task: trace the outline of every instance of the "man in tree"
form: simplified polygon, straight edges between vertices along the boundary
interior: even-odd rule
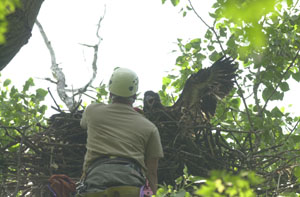
[[[112,74],[109,84],[110,97],[113,102],[110,104],[94,103],[88,106],[84,112],[81,121],[81,126],[86,129],[88,134],[86,147],[87,147],[83,169],[84,184],[83,191],[79,191],[80,196],[88,196],[95,193],[110,196],[139,196],[140,189],[145,183],[145,174],[149,181],[152,191],[156,194],[157,186],[157,170],[159,158],[163,157],[163,153],[159,133],[155,125],[141,115],[140,113],[136,112],[132,106],[136,98],[136,93],[138,89],[138,76],[132,71],[125,68],[117,68]]]

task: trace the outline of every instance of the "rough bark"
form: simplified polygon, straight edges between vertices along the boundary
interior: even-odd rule
[[[0,46],[0,71],[5,68],[8,64],[25,44],[27,44],[29,39],[31,36],[31,32],[42,4],[44,0],[21,0],[22,6],[16,10],[13,14],[10,14],[7,18],[9,26],[8,27],[8,31],[6,34],[6,43],[1,45]]]

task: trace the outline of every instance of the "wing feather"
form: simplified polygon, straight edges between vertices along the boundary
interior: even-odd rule
[[[209,116],[213,116],[216,109],[217,100],[225,97],[232,90],[233,86],[233,80],[236,74],[235,73],[237,69],[237,65],[232,58],[223,56],[210,67],[199,70],[198,72],[190,76],[186,83],[180,96],[176,103],[172,106],[173,110],[177,111],[178,109],[183,107],[187,109],[191,109],[196,107],[202,113],[204,113]]]

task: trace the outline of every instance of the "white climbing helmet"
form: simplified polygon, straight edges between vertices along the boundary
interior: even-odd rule
[[[138,84],[139,82],[138,77],[134,71],[130,70],[131,69],[117,67],[112,74],[109,83],[109,91],[113,94],[117,96],[125,97],[129,97],[135,95],[138,90]]]

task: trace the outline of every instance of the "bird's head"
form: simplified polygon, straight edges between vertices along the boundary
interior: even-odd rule
[[[154,108],[160,107],[162,106],[160,98],[158,94],[152,91],[146,91],[144,94],[144,112],[148,111]]]

